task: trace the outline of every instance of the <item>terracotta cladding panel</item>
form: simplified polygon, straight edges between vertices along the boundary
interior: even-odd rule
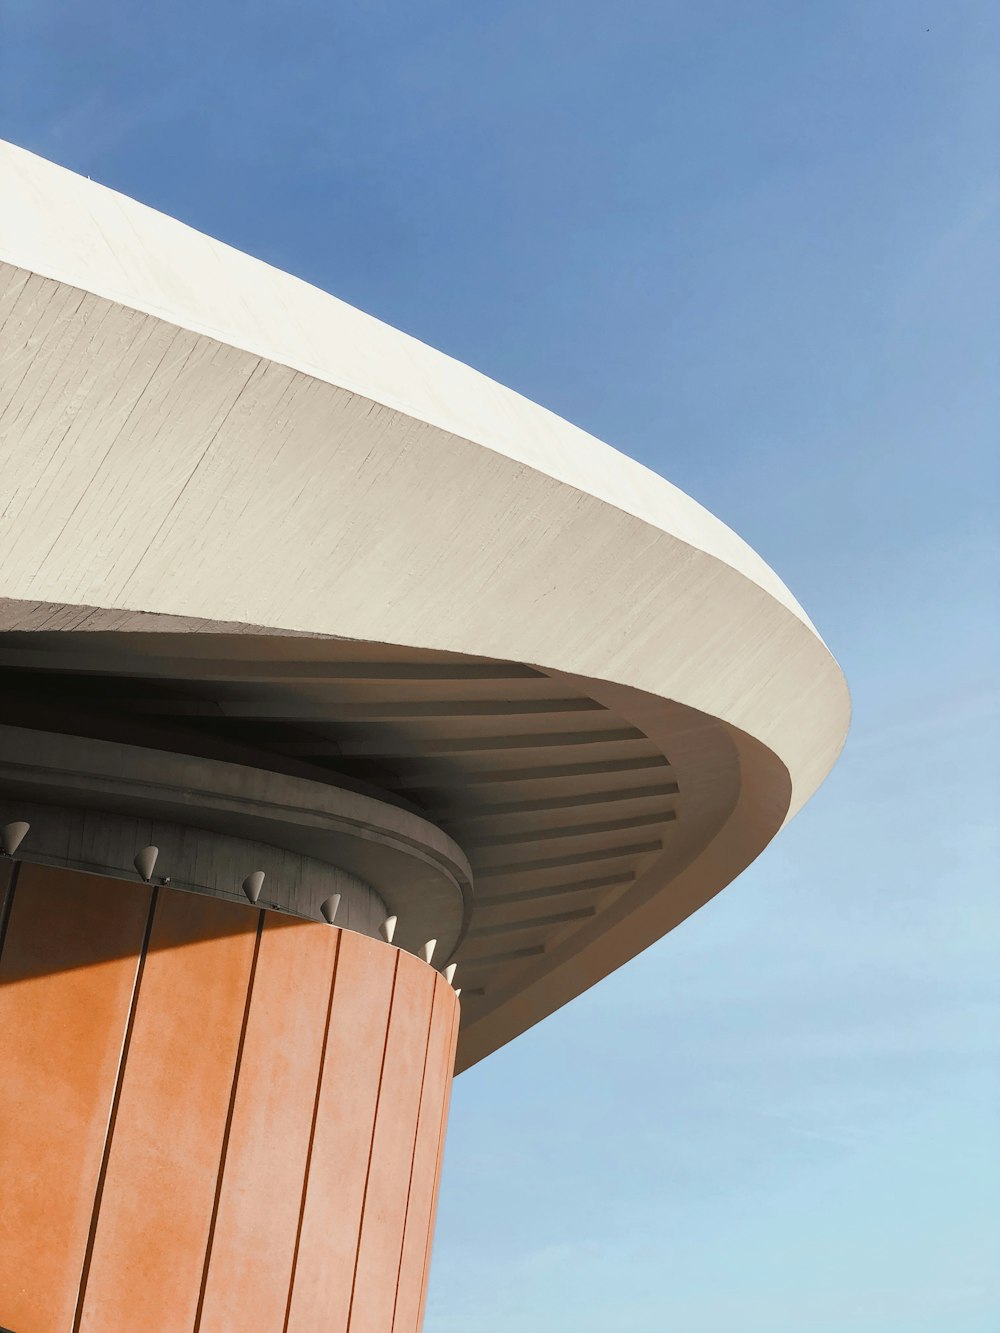
[[[452,1076],[454,1069],[460,1022],[460,1012],[457,999],[452,992],[448,1003],[452,1016],[451,1030],[447,1045],[447,1072],[434,1163],[434,1173],[430,1211],[428,1217],[417,1325],[418,1330],[422,1327],[426,1303],[433,1238],[444,1151],[446,1129],[452,1089]],[[443,1014],[442,1027],[447,1022]]]
[[[422,1318],[422,1298],[431,1243],[440,1169],[440,1158],[455,1056],[458,1025],[458,1005],[453,990],[441,976],[435,978],[432,1011],[411,1173],[403,1244],[400,1257],[396,1301],[392,1326],[393,1333],[416,1333]]]
[[[259,917],[259,912],[203,895],[161,891],[157,902],[149,947],[144,963],[110,1146],[79,1327],[87,1333],[141,1328],[144,1333],[169,1333],[194,1326]]]
[[[385,1333],[392,1328],[396,1292],[391,1276],[398,1276],[426,1053],[435,975],[421,960],[405,953],[399,955],[378,1100],[360,1236],[349,1325],[350,1333]]]
[[[3,1076],[0,1082],[0,1323],[20,1333],[65,1333],[72,1325],[141,942],[148,918],[150,893],[146,888],[44,867],[21,865],[13,892],[0,966],[0,1031],[3,1035]]]
[[[288,1333],[313,1333],[319,1326],[340,1332],[347,1329],[361,1223],[398,952],[364,936],[343,932],[329,1014],[328,1032],[317,1105],[308,1179],[303,1204],[293,1289],[286,1328]]]
[[[226,1333],[233,1329],[282,1330],[287,1307],[331,987],[340,932],[267,913],[258,955],[209,1256],[204,1301],[198,1326],[200,1333]]]

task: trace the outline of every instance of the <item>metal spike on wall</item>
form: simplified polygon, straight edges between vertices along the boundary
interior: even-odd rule
[[[134,867],[144,882],[149,883],[151,879],[159,851],[158,847],[150,845],[140,850],[134,858]]]
[[[462,988],[454,988],[454,993],[456,998],[460,996],[462,992]]]
[[[387,943],[392,943],[393,938],[397,922],[397,917],[394,915],[387,917],[380,927],[380,932]]]
[[[336,894],[329,897],[321,904],[320,911],[325,921],[329,924],[334,924],[341,900],[341,894]]]
[[[258,870],[253,872],[245,878],[242,884],[242,890],[245,895],[251,904],[256,904],[260,895],[265,876],[265,872]]]
[[[457,967],[457,963],[451,963],[444,969],[443,974],[449,985],[453,984],[455,973]]]
[[[437,939],[430,939],[422,947],[421,953],[423,958],[426,963],[430,964],[437,944]]]
[[[4,826],[0,832],[0,848],[5,856],[13,857],[30,828],[30,824],[24,821],[14,821]]]

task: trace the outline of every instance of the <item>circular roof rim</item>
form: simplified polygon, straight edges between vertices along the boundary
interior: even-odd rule
[[[93,737],[0,723],[0,789],[5,791],[21,782],[34,793],[32,800],[58,803],[67,790],[87,794],[82,804],[98,809],[125,800],[131,809],[147,800],[153,805],[170,807],[169,818],[183,825],[184,813],[199,805],[213,812],[213,819],[188,819],[194,824],[238,837],[247,835],[230,821],[260,820],[258,840],[318,859],[315,852],[297,845],[294,829],[299,826],[323,832],[322,825],[310,820],[324,821],[335,836],[375,842],[424,864],[452,885],[459,902],[455,923],[431,924],[442,941],[450,941],[448,956],[460,946],[471,917],[473,876],[465,851],[429,818],[350,788],[249,765]],[[405,912],[409,905],[396,882],[369,884],[391,910]],[[283,789],[302,803],[294,805],[277,797]]]
[[[781,603],[823,643],[822,638],[793,594],[756,551],[725,523],[661,475],[499,382],[310,284],[133,199],[0,138],[0,170],[5,182],[5,209],[0,235],[0,260],[241,349],[430,424],[604,501],[728,566]],[[320,365],[310,353],[324,341],[303,336],[300,347],[269,344],[262,332],[226,327],[224,321],[205,320],[190,303],[204,298],[204,284],[191,280],[174,303],[157,298],[152,270],[134,254],[137,242],[155,250],[165,243],[169,242],[211,255],[214,295],[242,294],[249,278],[281,287],[281,300],[270,307],[267,328],[272,335],[286,304],[322,303],[324,316],[342,321],[350,333],[337,348],[338,354],[372,345],[363,373]],[[479,395],[490,399],[491,411],[471,422],[454,416],[457,401],[473,412]],[[510,419],[525,415],[536,429],[495,432],[493,421]],[[76,224],[79,235],[58,237],[63,253],[51,251],[53,219],[63,228]],[[365,382],[368,375],[378,376],[391,361],[391,381]],[[532,456],[530,444],[539,445],[544,434],[546,457]],[[579,454],[595,472],[582,477]],[[110,258],[117,281],[102,267]],[[73,239],[86,253],[66,249]],[[437,377],[453,379],[451,385],[436,384]],[[47,202],[54,195],[62,195],[61,205]],[[407,376],[406,392],[400,390],[401,377]],[[109,238],[118,229],[114,250]]]

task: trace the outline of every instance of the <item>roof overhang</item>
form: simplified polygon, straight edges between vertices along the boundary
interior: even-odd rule
[[[146,721],[166,748],[164,692],[212,707],[190,713],[185,730],[279,765],[307,764],[311,779],[341,780],[344,748],[368,746],[374,784],[431,815],[471,859],[474,905],[456,956],[479,980],[463,996],[462,1065],[474,1062],[633,956],[731,881],[815,790],[836,759],[849,723],[849,695],[837,664],[784,584],[736,534],[663,479],[513,392],[325,294],[100,186],[8,145],[0,145],[0,322],[3,344],[0,426],[6,518],[0,533],[1,664],[35,701],[34,725],[45,724],[46,672],[68,681],[63,711],[79,719],[94,711],[85,678],[133,679],[146,687]],[[574,915],[566,885],[603,880]],[[213,707],[244,727],[205,728]],[[284,746],[254,722],[286,722]],[[545,922],[518,935],[517,910]]]

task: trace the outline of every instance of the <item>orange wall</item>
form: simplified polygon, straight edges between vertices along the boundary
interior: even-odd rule
[[[423,960],[357,934],[210,897],[26,864],[0,872],[0,1182],[0,1324],[19,1333],[102,1333],[134,1329],[149,1333],[316,1333],[417,1333],[421,1320],[459,1012],[454,992]]]

